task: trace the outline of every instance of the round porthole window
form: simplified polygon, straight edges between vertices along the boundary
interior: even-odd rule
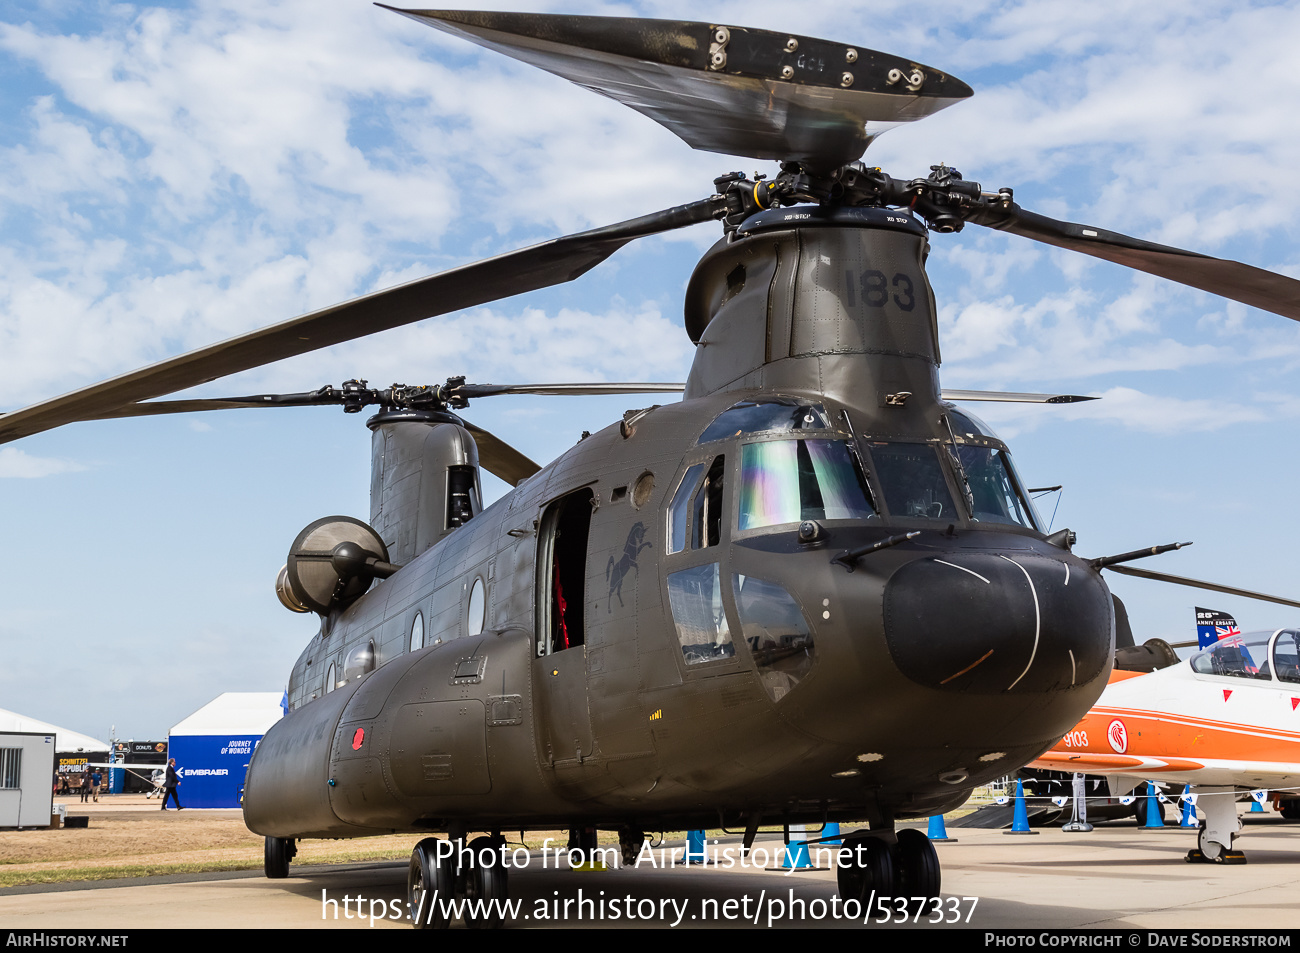
[[[637,509],[642,508],[650,499],[654,489],[655,482],[653,473],[646,471],[639,477],[634,485],[632,493],[632,504]]]
[[[482,578],[477,578],[474,583],[469,597],[467,615],[467,632],[470,636],[480,634],[484,630],[486,608],[485,587]]]
[[[409,651],[416,651],[424,646],[424,625],[421,612],[417,612],[413,621],[410,636]]]

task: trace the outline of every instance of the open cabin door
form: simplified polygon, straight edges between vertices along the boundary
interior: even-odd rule
[[[536,639],[534,669],[537,685],[539,746],[543,760],[548,763],[581,762],[590,757],[594,748],[587,694],[585,607],[587,602],[587,555],[594,496],[590,489],[580,489],[548,504],[539,523],[536,596]]]

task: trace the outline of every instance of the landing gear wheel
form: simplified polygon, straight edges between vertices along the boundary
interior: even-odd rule
[[[501,845],[505,842],[497,837],[478,837],[467,845],[474,858],[473,865],[467,873],[466,889],[467,899],[476,904],[481,903],[479,910],[485,915],[476,917],[467,916],[466,925],[472,929],[497,929],[501,928],[500,902],[506,900],[508,893],[507,871],[502,862]],[[496,857],[490,865],[480,862],[485,853]],[[472,905],[467,911],[474,910]]]
[[[1135,816],[1136,822],[1139,827],[1144,827],[1147,823],[1147,806],[1148,798],[1144,795],[1139,797],[1135,804]],[[1164,803],[1157,800],[1156,805],[1160,820],[1162,824],[1167,822],[1167,818]]]
[[[280,838],[267,836],[265,840],[264,855],[264,868],[265,876],[270,879],[283,879],[288,877],[290,863],[296,852],[296,841],[291,838]]]
[[[624,828],[619,830],[620,849],[622,866],[627,867],[635,866],[639,857],[646,839],[643,831]]]
[[[1283,818],[1289,820],[1300,820],[1300,801],[1291,800],[1282,802],[1279,811]]]
[[[845,864],[837,864],[837,881],[840,897],[846,901],[851,899],[862,903],[867,901],[873,891],[879,896],[892,896],[895,874],[893,857],[889,846],[879,838],[866,835],[848,837],[843,844],[850,852]]]
[[[903,829],[898,832],[895,856],[895,897],[935,899],[939,897],[941,885],[941,868],[937,852],[928,837],[918,829]]]
[[[1220,843],[1207,839],[1205,827],[1202,827],[1198,834],[1198,850],[1206,861],[1214,863],[1225,863],[1227,851]]]
[[[453,857],[437,858],[437,850],[439,842],[438,838],[426,838],[418,843],[413,850],[408,869],[407,892],[408,911],[414,927],[418,929],[445,929],[450,925],[442,903],[455,898],[455,883],[456,875]]]

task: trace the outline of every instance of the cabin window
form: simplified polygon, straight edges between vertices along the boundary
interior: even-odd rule
[[[327,693],[332,692],[336,686],[336,667],[332,661],[328,667],[325,679],[324,692]]]
[[[832,440],[782,440],[748,444],[742,446],[742,478],[738,527],[740,531],[809,520],[865,519],[876,515],[868,500],[866,483],[845,442]]]
[[[409,650],[413,652],[424,647],[424,625],[422,614],[417,611],[412,624],[409,643]]]
[[[716,562],[668,574],[667,578],[671,611],[680,645],[687,665],[694,665],[716,660],[734,658],[735,652],[722,600],[720,571]]]
[[[753,577],[736,574],[733,578],[733,589],[743,637],[757,666],[761,681],[773,701],[779,701],[810,672],[814,659],[813,637],[802,611],[791,595],[780,585]]]
[[[885,502],[892,517],[903,517],[954,520],[958,518],[939,457],[934,446],[928,444],[896,443],[869,443],[868,447]]]
[[[699,439],[700,444],[746,434],[831,428],[829,417],[821,404],[788,397],[772,397],[738,402],[721,413],[705,430]]]
[[[484,630],[486,611],[485,588],[482,578],[476,578],[470,593],[467,609],[466,631],[468,635],[478,635]]]

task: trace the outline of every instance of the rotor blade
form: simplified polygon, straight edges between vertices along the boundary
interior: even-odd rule
[[[1024,209],[1012,202],[1003,208],[977,209],[967,217],[968,221],[1129,267],[1296,320],[1300,320],[1300,281],[1242,263],[1148,242],[1103,229],[1053,219]]]
[[[1142,578],[1234,595],[1252,599],[1300,608],[1300,602],[1280,597],[1193,579],[1119,565],[1113,565],[1104,567],[1110,571]]]
[[[486,384],[469,384],[461,385],[455,389],[456,395],[471,399],[482,397],[509,394],[555,396],[579,396],[660,393],[680,393],[686,388],[684,383],[556,383],[551,384],[498,385]]]
[[[81,420],[97,420],[235,409],[250,409],[276,407],[314,406],[321,402],[314,400],[315,391],[298,394],[268,395],[240,398],[221,398],[142,402],[129,404],[85,415]],[[4,417],[0,415],[0,426],[4,423]]]
[[[72,422],[104,416],[115,407],[171,393],[241,371],[431,317],[570,281],[597,265],[633,239],[712,219],[715,200],[706,199],[624,222],[552,240],[419,279],[217,343],[0,417],[0,444]]]
[[[1091,396],[1075,395],[1055,395],[1049,394],[943,389],[941,393],[941,399],[947,401],[989,401],[1061,404],[1095,400],[1100,398]]]
[[[463,424],[472,434],[478,449],[480,465],[510,485],[515,486],[539,471],[541,466],[490,432],[467,421]]]
[[[687,21],[466,11],[406,10],[378,5],[542,69],[615,100],[662,124],[695,149],[756,158],[797,161],[814,171],[831,171],[860,157],[872,138],[890,124],[920,119],[973,94],[966,83],[914,61],[846,44],[784,33]]]

